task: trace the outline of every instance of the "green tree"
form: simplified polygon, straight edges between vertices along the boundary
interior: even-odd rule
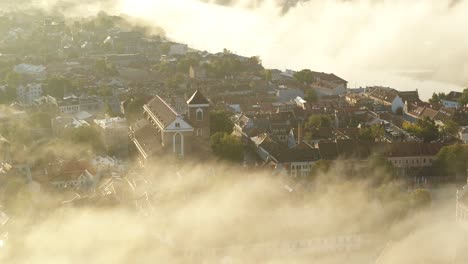
[[[105,102],[104,110],[106,115],[111,116],[109,117],[114,117],[118,116],[116,114],[109,103],[107,102]]]
[[[100,59],[96,60],[94,68],[96,72],[102,75],[107,76],[114,76],[118,75],[118,71],[114,64],[108,63],[103,59]]]
[[[459,99],[459,103],[462,105],[464,105],[468,104],[468,88],[467,88],[463,90],[462,95]]]
[[[468,168],[468,146],[466,145],[455,144],[455,145],[446,146],[441,149],[437,155],[436,164],[441,167],[442,173],[447,173],[453,176],[461,176],[465,175]]]
[[[316,92],[313,88],[308,88],[305,92],[305,97],[304,99],[308,102],[316,102],[318,100],[318,96]]]
[[[434,92],[432,95],[432,96],[429,100],[430,103],[440,103],[441,100],[446,99],[447,95],[444,93],[443,92],[437,93]]]
[[[72,82],[68,79],[61,76],[54,76],[49,78],[48,78],[46,82],[47,84],[46,92],[47,94],[56,98],[61,99],[63,98],[66,91],[70,91],[72,88]]]
[[[403,125],[403,129],[404,129],[408,132],[413,134],[417,137],[424,140],[426,142],[430,142],[439,138],[440,137],[440,133],[438,127],[435,123],[436,122],[428,117],[424,117],[423,119],[419,119],[416,124],[412,124],[406,121]]]
[[[240,139],[236,136],[221,132],[219,132],[212,135],[210,139],[212,151],[219,157],[225,160],[237,162],[242,161],[243,157],[243,145]]]
[[[210,125],[211,135],[215,134],[219,132],[230,134],[233,132],[234,123],[231,121],[227,112],[223,111],[215,111],[210,113]]]
[[[272,74],[271,70],[265,69],[263,72],[263,74],[265,78],[266,81],[271,82],[272,80]]]
[[[443,130],[444,133],[452,135],[456,135],[458,132],[460,128],[460,125],[456,122],[452,120],[448,120],[444,125]]]
[[[325,115],[313,115],[309,117],[310,118],[306,121],[305,126],[307,128],[311,128],[316,127],[314,128],[327,127],[331,127],[332,123],[331,119],[329,116]]]
[[[134,122],[135,121],[140,117],[142,116],[143,110],[143,106],[145,102],[144,98],[140,97],[132,97],[125,110],[125,116],[130,123]]]
[[[304,69],[298,72],[294,73],[293,77],[298,81],[302,83],[309,84],[310,84],[314,81],[314,77],[312,71],[308,69]]]

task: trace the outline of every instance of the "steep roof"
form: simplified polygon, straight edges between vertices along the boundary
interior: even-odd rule
[[[393,101],[398,95],[397,91],[393,89],[384,87],[373,87],[374,89],[368,94],[372,97],[381,100],[391,104]]]
[[[307,143],[301,142],[301,143],[291,148],[284,150],[278,158],[279,162],[287,162],[285,163],[294,162],[307,162],[319,160],[319,153],[318,149],[314,148],[308,144]]]
[[[418,92],[417,90],[415,91],[399,91],[398,94],[403,100],[405,102],[418,102],[420,101]]]
[[[315,79],[331,82],[336,83],[347,83],[347,81],[339,77],[332,73],[328,74],[328,73],[312,71],[312,74]]]
[[[209,101],[203,96],[199,90],[198,90],[194,92],[194,93],[187,102],[187,104],[191,105],[202,104],[209,104]]]
[[[136,146],[140,152],[146,158],[150,157],[155,153],[161,150],[163,146],[160,140],[160,136],[156,136],[159,134],[154,127],[145,119],[140,119],[132,125],[132,129],[134,133],[134,137],[133,141]]]
[[[435,156],[444,145],[440,143],[411,142],[395,142],[393,143],[383,143],[379,144],[375,147],[377,151],[382,152],[385,157],[404,157],[427,156]]]
[[[169,125],[170,124],[175,120],[178,115],[178,113],[166,102],[160,97],[156,95],[153,99],[146,104],[147,107],[150,111],[153,116],[152,117],[152,118],[156,118],[165,126]]]

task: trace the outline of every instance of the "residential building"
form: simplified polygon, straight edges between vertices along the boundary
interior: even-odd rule
[[[400,97],[397,91],[393,89],[385,87],[369,87],[367,92],[367,96],[371,99],[377,104],[381,104],[390,108],[393,113],[397,113],[397,112],[400,108],[402,111],[405,106],[405,102],[404,102],[402,97]]]
[[[21,103],[27,105],[32,105],[35,101],[41,97],[43,93],[42,86],[40,83],[28,83],[30,84],[23,85],[19,85],[16,90],[17,96],[17,100]]]
[[[74,96],[68,96],[70,97],[65,97],[61,100],[57,100],[57,104],[59,109],[59,112],[66,114],[73,114],[77,113],[81,111],[80,105],[80,101],[78,97]]]
[[[54,136],[59,137],[63,136],[65,130],[79,128],[79,127],[88,126],[90,125],[87,121],[78,119],[70,116],[59,116],[57,117],[52,119],[51,122],[51,126]]]
[[[459,135],[458,133],[460,139],[461,141],[462,139],[463,143],[468,144],[468,126],[463,126],[465,127],[461,127],[459,131]]]
[[[384,157],[392,163],[394,167],[399,168],[407,169],[411,168],[415,168],[430,167],[435,160],[438,152],[445,145],[438,143],[414,142],[395,142],[393,143],[385,143],[379,144],[374,148],[378,151],[382,153]]]
[[[440,100],[440,102],[444,107],[451,108],[456,108],[461,106],[459,102],[458,101],[461,97],[463,93],[454,91],[451,91],[451,92],[447,94],[445,98]]]
[[[296,88],[288,88],[288,87],[284,85],[280,85],[276,92],[277,101],[280,102],[288,102],[297,98],[298,97],[304,98],[304,91],[300,89]]]
[[[319,96],[342,95],[347,93],[347,86],[348,82],[332,73],[328,74],[329,73],[317,72],[312,72],[314,80],[309,86],[314,89]]]
[[[169,50],[169,54],[170,56],[179,55],[186,55],[188,51],[188,47],[186,44],[172,43],[170,46]]]
[[[106,56],[106,62],[110,63],[116,66],[123,67],[128,67],[133,65],[136,64],[141,65],[139,64],[147,62],[147,57],[141,54],[112,54]]]
[[[319,150],[304,142],[299,142],[299,144],[289,148],[284,145],[279,144],[267,135],[264,133],[251,139],[251,145],[256,153],[264,163],[272,166],[277,170],[293,177],[300,176],[305,176],[309,175],[315,162],[319,160]]]

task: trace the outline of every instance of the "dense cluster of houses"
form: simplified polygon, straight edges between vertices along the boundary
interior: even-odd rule
[[[386,159],[404,176],[416,176],[426,173],[442,147],[453,142],[468,143],[468,108],[459,101],[463,94],[453,90],[438,102],[429,103],[421,100],[417,90],[405,91],[379,86],[351,88],[346,80],[332,73],[309,71],[308,82],[300,81],[295,70],[264,69],[258,57],[244,57],[226,50],[216,53],[191,49],[187,45],[173,42],[161,36],[151,36],[136,28],[123,28],[116,22],[109,22],[105,26],[94,21],[70,24],[58,17],[46,17],[39,15],[16,16],[5,14],[3,18],[9,26],[2,29],[0,63],[9,75],[0,86],[0,96],[11,96],[8,107],[0,108],[0,125],[4,127],[16,120],[25,120],[37,113],[47,113],[50,118],[50,127],[34,128],[33,143],[51,141],[68,136],[70,132],[91,127],[97,131],[106,155],[80,159],[61,159],[49,160],[44,164],[26,161],[23,153],[10,153],[10,140],[1,136],[0,180],[6,179],[5,175],[19,175],[27,182],[57,189],[78,191],[82,194],[89,190],[112,194],[128,175],[126,168],[135,159],[142,166],[166,156],[188,159],[210,156],[210,137],[212,133],[211,111],[224,111],[233,122],[233,135],[240,138],[245,147],[244,165],[270,169],[275,174],[297,177],[310,175],[318,161],[343,159],[364,162],[377,153]],[[461,126],[457,133],[427,143],[404,129],[404,122],[414,123],[427,118],[432,120],[442,129],[453,121]],[[112,21],[113,17],[101,14],[96,19]],[[369,136],[377,127],[378,133]]]

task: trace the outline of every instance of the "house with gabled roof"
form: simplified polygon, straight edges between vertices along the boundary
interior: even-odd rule
[[[391,88],[385,87],[369,87],[367,92],[367,96],[376,103],[379,104],[389,107],[393,113],[396,113],[399,108],[403,109],[405,105],[405,103],[402,98],[396,90]]]
[[[286,145],[282,145],[270,138],[267,134],[264,133],[250,139],[254,150],[260,158],[266,164],[273,165],[277,170],[282,171],[291,176],[306,176],[310,173],[315,162],[319,160],[320,155],[318,150],[305,142],[300,142],[292,147],[286,147]]]
[[[143,106],[144,115],[144,119],[139,120],[130,126],[129,136],[140,154],[140,161],[143,166],[149,158],[170,153],[178,157],[185,157],[191,153],[194,141],[208,142],[210,131],[210,123],[209,116],[210,102],[197,90],[187,102],[188,111],[186,116],[176,111],[172,106],[159,96],[156,96]]]

